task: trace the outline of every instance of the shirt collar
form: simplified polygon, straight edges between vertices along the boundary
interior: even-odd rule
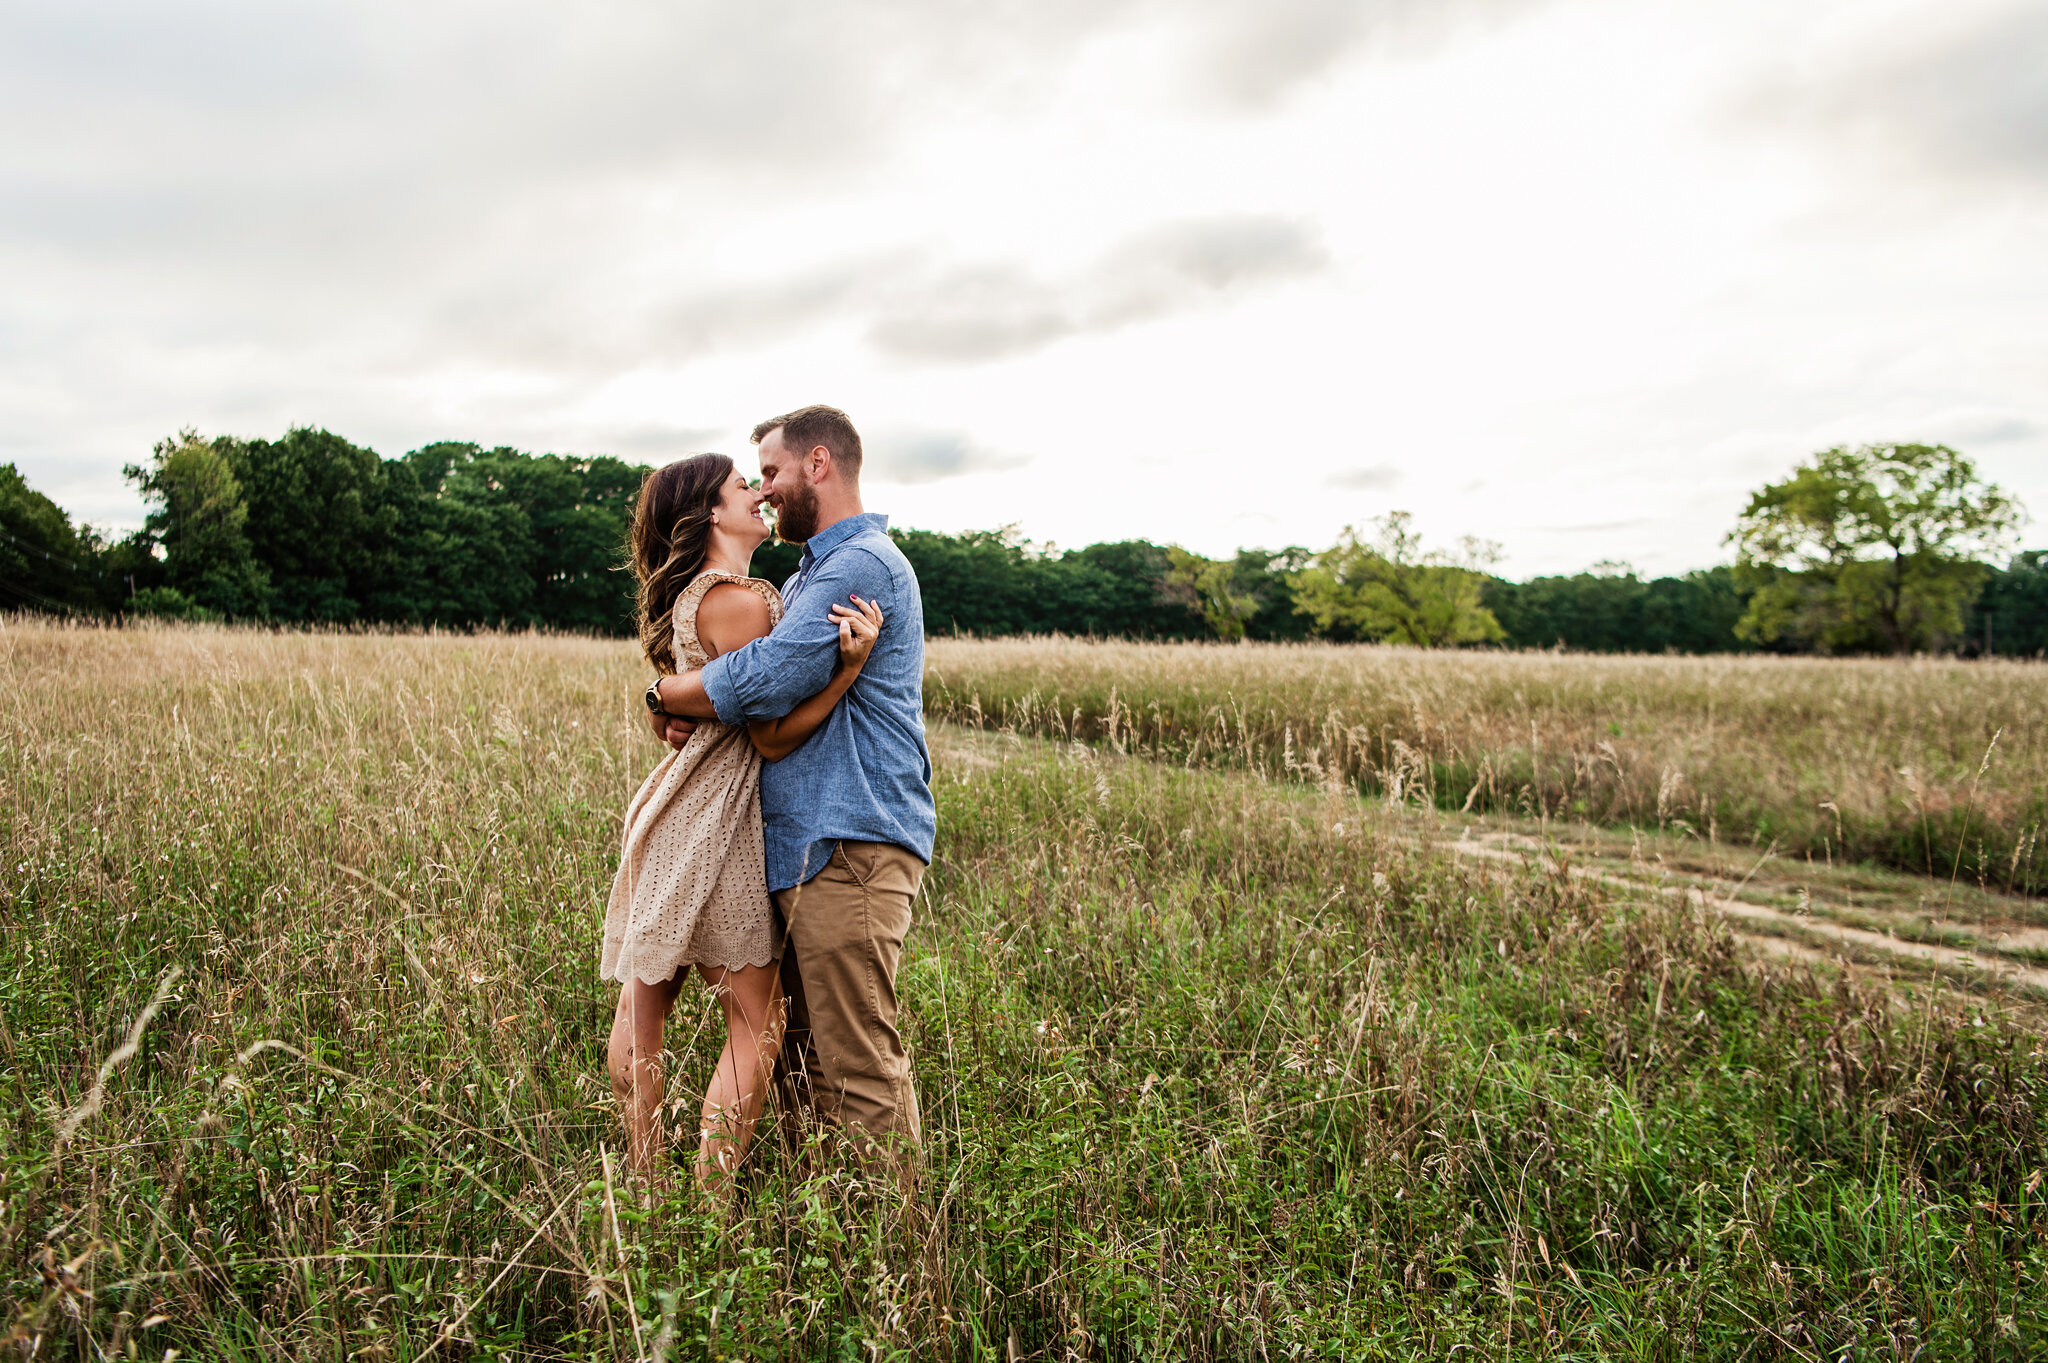
[[[805,543],[801,564],[807,565],[863,530],[887,531],[888,517],[880,513],[862,513],[841,520],[813,536]]]

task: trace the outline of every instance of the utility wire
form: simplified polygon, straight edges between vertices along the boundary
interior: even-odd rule
[[[64,613],[80,613],[81,607],[51,598],[19,584],[0,579],[0,591],[5,591],[19,598],[25,603]]]
[[[58,563],[76,572],[88,572],[86,568],[65,557],[51,553],[37,546],[22,540],[4,529],[0,529],[0,537],[16,545],[27,552],[35,554],[48,561]],[[96,575],[104,575],[104,568],[95,570]]]

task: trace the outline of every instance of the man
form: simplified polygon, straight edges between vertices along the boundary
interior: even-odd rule
[[[861,441],[848,417],[833,407],[813,406],[762,422],[754,430],[766,499],[776,511],[779,537],[805,546],[798,570],[784,586],[785,612],[774,631],[695,670],[661,680],[656,691],[663,712],[735,725],[781,716],[826,685],[836,665],[839,627],[827,617],[830,605],[868,599],[881,607],[886,624],[860,676],[822,728],[792,755],[763,767],[760,791],[769,888],[787,938],[780,972],[790,1013],[777,1080],[789,1116],[805,1110],[845,1133],[862,1150],[891,1145],[907,1170],[920,1141],[920,1117],[908,1058],[897,1025],[896,981],[914,898],[933,850],[935,815],[922,719],[923,630],[920,592],[910,564],[886,534],[887,517],[865,512],[860,493]],[[654,716],[657,733],[676,743],[690,728]]]

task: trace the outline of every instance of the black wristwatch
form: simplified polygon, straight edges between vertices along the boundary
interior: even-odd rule
[[[662,678],[658,675],[645,691],[645,701],[649,712],[657,714],[666,713],[663,709],[658,690],[659,683]]]

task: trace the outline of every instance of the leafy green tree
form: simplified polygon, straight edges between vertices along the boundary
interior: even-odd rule
[[[1201,618],[1216,637],[1228,641],[1241,641],[1245,636],[1247,623],[1259,612],[1260,600],[1239,578],[1237,561],[1213,561],[1175,545],[1168,547],[1168,569],[1161,586],[1164,594]]]
[[[1210,560],[1174,545],[1168,547],[1158,590],[1161,600],[1175,605],[1202,622],[1208,632],[1224,640],[1301,640],[1315,636],[1317,623],[1300,609],[1293,588],[1294,581],[1315,557],[1308,550],[1294,545],[1277,553],[1257,548],[1239,550],[1232,559]]]
[[[247,536],[256,559],[267,568],[272,582],[271,616],[288,622],[343,623],[357,620],[380,558],[389,555],[395,518],[387,500],[383,462],[376,454],[322,428],[293,428],[277,440],[216,440],[248,497]]]
[[[1482,586],[1482,601],[1501,623],[1506,641],[1518,647],[1565,647],[1584,651],[1617,652],[1643,647],[1640,640],[1645,586],[1635,574],[1618,565],[1602,564],[1590,572],[1564,576],[1539,577],[1520,584],[1490,580]]]
[[[1588,573],[1540,577],[1517,583],[1489,577],[1482,586],[1482,601],[1501,623],[1507,644],[1521,648],[1562,646],[1588,652],[1711,653],[1751,648],[1733,633],[1745,603],[1727,566],[1645,581],[1621,565],[1603,565]]]
[[[997,530],[948,535],[928,531],[900,530],[892,536],[918,575],[927,630],[933,633],[992,635],[1045,633],[1059,628],[1051,622],[1061,614],[1062,601],[1047,599],[1041,589],[1049,584],[1041,561],[1033,559],[1013,526]]]
[[[486,449],[467,443],[441,441],[385,463],[383,474],[389,549],[376,559],[364,596],[366,612],[376,619],[461,626],[531,626],[611,635],[630,632],[634,582],[626,563],[628,521],[645,469],[610,457],[533,456],[505,447]]]
[[[1163,590],[1170,563],[1168,548],[1142,539],[1099,543],[1066,552],[1059,560],[1064,592],[1059,609],[1064,622],[1054,627],[1068,633],[1136,638],[1181,639],[1202,637],[1206,627]]]
[[[549,627],[580,632],[625,633],[632,629],[636,583],[627,565],[630,519],[645,469],[608,456],[551,456],[536,461],[557,472],[558,498],[535,513],[541,549],[540,613]]]
[[[1276,552],[1258,548],[1239,550],[1236,560],[1237,579],[1257,601],[1257,609],[1246,623],[1246,637],[1254,640],[1297,641],[1314,637],[1317,629],[1315,620],[1300,610],[1293,589],[1293,582],[1315,557],[1311,551],[1301,546],[1290,546]]]
[[[1660,577],[1645,584],[1639,641],[1633,649],[1650,652],[1675,652],[1699,654],[1750,650],[1751,643],[1737,635],[1734,629],[1748,604],[1731,565],[1718,565],[1709,569],[1690,571],[1679,577]]]
[[[145,542],[164,551],[164,581],[138,604],[182,615],[196,607],[201,612],[236,618],[260,618],[267,613],[271,595],[270,578],[246,532],[251,510],[226,442],[203,439],[187,428],[174,437],[156,442],[149,465],[126,465],[124,475],[138,487],[151,507],[144,524]]]
[[[1013,527],[951,535],[919,530],[895,530],[890,533],[918,573],[928,632],[984,635],[1060,633],[1130,637],[1197,638],[1205,632],[1199,620],[1163,594],[1162,586],[1170,564],[1168,549],[1142,541],[1116,542],[1058,554],[1031,545]]]
[[[1349,527],[1294,580],[1296,604],[1326,633],[1434,648],[1498,640],[1504,636],[1500,624],[1482,602],[1483,569],[1498,555],[1493,546],[1468,538],[1458,555],[1424,551],[1407,512],[1395,511],[1377,519],[1378,535],[1368,545]]]
[[[1893,444],[1822,450],[1784,482],[1769,484],[1754,493],[1728,539],[1738,550],[1737,581],[1753,593],[1736,632],[1764,644],[1786,639],[1824,652],[1908,652],[1942,647],[1957,636],[1988,571],[1978,559],[2010,543],[2023,516],[2017,503],[1999,488],[1979,478],[1971,460],[1945,445]]]
[[[2004,569],[1991,572],[1977,601],[1966,630],[1972,650],[2004,656],[2048,657],[2048,550],[2029,550],[2016,555]]]
[[[371,596],[383,618],[448,626],[523,625],[533,621],[535,567],[540,557],[529,512],[506,482],[510,466],[522,455],[507,449],[486,451],[471,443],[437,442],[390,463],[386,476],[394,509],[396,549]]]
[[[97,559],[98,543],[89,529],[75,528],[67,514],[48,497],[30,488],[14,464],[0,464],[0,608],[25,608],[68,613],[98,607],[103,570]]]
[[[631,628],[634,582],[625,565],[629,519],[644,470],[610,457],[584,458],[551,454],[532,456],[501,447],[476,456],[463,471],[461,483],[478,506],[494,502],[501,517],[523,525],[522,556],[531,591],[522,623],[569,631],[619,633]]]
[[[140,594],[163,588],[167,577],[167,565],[159,556],[153,538],[146,529],[139,529],[110,543],[95,537],[100,573],[98,607],[108,614],[120,614],[139,610],[137,599]]]

